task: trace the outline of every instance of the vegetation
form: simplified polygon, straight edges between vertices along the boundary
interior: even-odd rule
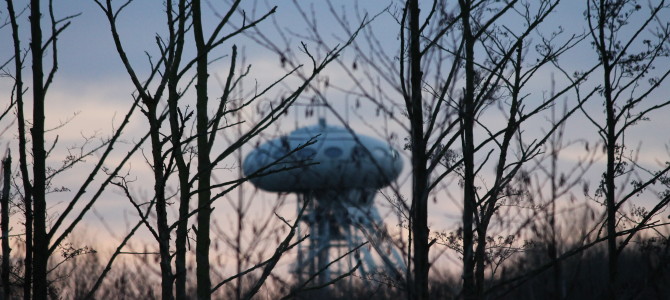
[[[124,29],[124,17],[138,4],[132,1],[92,0],[90,13],[104,20],[114,52],[113,62],[123,70],[126,109],[122,117],[113,119],[107,134],[81,132],[81,142],[64,146],[59,134],[68,133],[71,119],[50,112],[62,53],[61,39],[81,15],[58,16],[59,2],[34,0],[22,1],[5,0],[0,31],[11,46],[1,65],[5,105],[0,116],[7,153],[2,159],[3,188],[0,209],[2,237],[2,299],[110,298],[129,299],[293,298],[304,299],[518,299],[669,298],[670,250],[667,210],[670,200],[670,154],[660,151],[658,138],[643,133],[660,128],[669,104],[667,78],[670,74],[670,6],[664,1],[644,3],[634,0],[588,0],[579,8],[583,16],[565,25],[566,6],[574,12],[574,4],[558,0],[527,0],[391,1],[384,7],[335,2],[282,4],[281,8],[238,0],[210,3],[197,0],[165,0],[161,10],[142,13],[163,18],[150,49],[127,48],[133,34]],[[408,166],[406,174],[383,191],[381,203],[398,221],[389,239],[403,255],[407,269],[361,276],[357,251],[351,251],[358,264],[324,284],[294,279],[288,269],[296,246],[309,237],[298,229],[308,203],[281,194],[270,203],[246,181],[268,173],[276,163],[290,169],[283,160],[309,145],[302,145],[253,174],[241,174],[243,153],[284,128],[278,124],[292,112],[300,120],[308,117],[329,114],[351,131],[354,123],[401,148]],[[123,208],[127,228],[86,233],[82,228],[94,220],[106,225],[106,214],[97,211],[108,200]],[[246,59],[248,49],[264,50],[276,60],[273,70],[256,71]],[[112,246],[85,242],[87,234],[114,241]],[[292,10],[298,18],[284,20],[278,9]],[[145,51],[147,60],[138,60],[133,53]],[[253,76],[273,78],[258,82]],[[286,207],[297,201],[297,211]]]

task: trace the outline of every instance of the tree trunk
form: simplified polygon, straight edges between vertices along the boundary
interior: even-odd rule
[[[420,12],[418,0],[412,0],[408,2],[409,24],[409,47],[410,79],[410,104],[408,108],[410,112],[412,156],[412,189],[412,223],[414,254],[413,260],[414,268],[413,299],[428,299],[429,249],[428,240],[429,230],[427,224],[427,204],[428,182],[426,148],[426,142],[424,138],[422,91],[422,80],[420,38],[420,29],[419,20]]]
[[[186,258],[186,251],[188,228],[188,218],[190,198],[189,167],[185,161],[182,149],[181,141],[181,125],[179,121],[178,103],[180,96],[178,93],[179,69],[184,42],[186,14],[185,0],[179,0],[177,22],[178,26],[176,32],[171,29],[171,40],[174,44],[168,72],[168,101],[169,119],[171,131],[171,141],[178,174],[180,195],[179,196],[179,219],[176,231],[175,256],[175,281],[176,299],[182,300],[187,299],[186,288],[187,277]],[[169,26],[175,21],[174,18],[170,17]],[[168,1],[168,7],[172,7],[172,1]],[[171,16],[172,12],[167,12]]]
[[[179,217],[179,222],[176,232],[176,252],[175,256],[176,278],[176,299],[186,299],[186,281],[187,277],[186,260],[186,251],[188,227],[189,200],[190,198],[189,170],[184,160],[183,153],[181,147],[181,135],[177,134],[179,129],[177,118],[176,95],[173,94],[172,87],[170,87],[170,92],[171,96],[169,101],[175,103],[170,103],[170,121],[172,129],[172,143],[178,172],[180,192]],[[176,86],[174,90],[176,93]]]
[[[607,167],[605,179],[605,191],[607,215],[607,229],[608,239],[607,241],[609,262],[608,260],[610,299],[614,299],[615,294],[612,290],[616,285],[617,275],[618,255],[616,241],[616,214],[615,191],[616,164],[616,155],[617,141],[615,135],[616,125],[614,104],[612,98],[612,93],[611,84],[609,80],[611,73],[611,68],[604,62],[605,89],[607,122],[606,144],[607,158]]]
[[[616,295],[613,290],[616,285],[618,257],[616,241],[616,217],[615,188],[616,166],[616,154],[617,142],[615,134],[617,122],[615,116],[615,106],[611,79],[613,67],[610,62],[610,54],[608,50],[608,41],[605,35],[607,15],[607,3],[603,0],[601,0],[599,6],[598,25],[598,41],[597,45],[603,68],[603,77],[606,117],[606,143],[607,161],[606,172],[604,180],[605,198],[607,214],[607,223],[608,273],[608,297],[613,300]]]
[[[474,268],[473,245],[474,240],[473,223],[473,218],[476,207],[476,199],[474,182],[475,178],[474,173],[474,136],[473,132],[474,124],[474,111],[475,107],[474,98],[475,81],[474,58],[474,38],[471,31],[470,24],[470,9],[471,3],[467,0],[459,0],[462,14],[463,36],[465,47],[465,64],[466,86],[461,107],[462,121],[463,130],[462,137],[462,143],[464,167],[464,206],[462,218],[463,226],[463,294],[465,299],[477,299],[475,284]]]
[[[24,194],[25,238],[24,268],[23,291],[24,299],[30,299],[32,287],[32,256],[33,258],[32,236],[33,213],[32,206],[32,188],[28,170],[27,156],[26,143],[27,145],[25,122],[23,93],[19,92],[16,94],[18,138],[19,140],[19,166],[23,186]],[[6,1],[12,30],[14,57],[17,58],[21,57],[21,47],[18,35],[18,23],[13,5],[13,1]],[[15,59],[15,82],[17,91],[23,91],[22,71],[23,65],[21,59]]]
[[[161,271],[161,281],[162,299],[173,299],[173,276],[171,268],[170,237],[170,230],[167,221],[167,206],[165,194],[165,187],[164,164],[162,156],[162,142],[160,138],[160,129],[161,125],[157,115],[157,100],[147,103],[148,109],[148,117],[150,125],[150,135],[152,150],[152,154],[154,178],[155,183],[154,188],[156,203],[157,225],[159,240],[160,265]]]
[[[207,109],[208,99],[207,87],[208,73],[207,69],[208,59],[208,50],[205,44],[202,27],[201,5],[199,0],[192,1],[193,25],[195,40],[198,56],[197,62],[196,105],[197,122],[196,127],[197,134],[198,182],[198,206],[196,242],[196,262],[197,284],[197,295],[198,299],[211,299],[210,261],[209,259],[210,237],[210,216],[211,212],[210,197],[210,185],[211,165],[209,155],[210,151],[207,137],[208,113]]]
[[[484,288],[486,261],[486,247],[487,243],[486,238],[487,234],[488,222],[481,222],[477,228],[477,244],[475,248],[474,260],[475,262],[474,266],[475,268],[475,294],[478,298],[483,292]],[[489,219],[488,216],[486,221]]]
[[[47,299],[48,286],[47,277],[49,239],[46,228],[46,201],[45,197],[46,191],[46,153],[44,147],[44,128],[45,114],[44,110],[45,94],[43,79],[43,62],[42,34],[40,21],[41,17],[40,0],[32,0],[30,5],[31,9],[30,21],[31,27],[31,41],[30,46],[32,55],[33,99],[33,127],[31,131],[33,146],[33,170],[34,226],[34,250],[33,273],[34,278],[33,295],[34,299]]]
[[[3,299],[11,299],[10,276],[10,255],[11,249],[9,243],[9,203],[10,189],[11,167],[11,155],[8,155],[3,161],[2,165],[3,169],[3,184],[2,199],[0,204],[1,224],[0,224],[2,232],[2,273]]]

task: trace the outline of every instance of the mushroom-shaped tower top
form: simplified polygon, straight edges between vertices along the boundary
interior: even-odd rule
[[[353,133],[343,127],[327,125],[322,118],[317,125],[300,128],[285,136],[266,142],[249,153],[243,163],[243,169],[246,176],[251,175],[267,166],[272,165],[261,172],[269,174],[251,179],[252,183],[262,189],[275,192],[302,192],[312,190],[329,190],[371,188],[377,189],[387,185],[399,175],[403,164],[398,152],[386,142],[370,137]],[[295,149],[305,144],[313,138],[315,142],[297,151],[283,160],[279,160]]]

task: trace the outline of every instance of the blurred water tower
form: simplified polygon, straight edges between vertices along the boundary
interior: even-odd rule
[[[384,271],[389,276],[402,276],[406,269],[403,259],[389,240],[382,220],[374,204],[374,197],[378,189],[388,185],[400,175],[403,164],[398,152],[386,142],[363,135],[356,134],[342,127],[327,125],[324,119],[320,119],[317,125],[300,128],[285,136],[266,142],[249,153],[243,162],[245,177],[257,172],[268,174],[251,179],[252,183],[263,190],[284,193],[296,193],[298,197],[298,209],[309,200],[296,234],[302,236],[307,226],[311,237],[297,246],[297,256],[294,271],[299,282],[321,271],[318,277],[318,283],[325,283],[351,269],[359,258],[362,263],[359,269],[363,276]],[[327,267],[328,263],[364,242],[369,241],[372,247],[364,247],[358,250],[362,255],[349,255],[348,259]],[[314,143],[305,147],[310,140]],[[371,253],[370,248],[377,254]]]

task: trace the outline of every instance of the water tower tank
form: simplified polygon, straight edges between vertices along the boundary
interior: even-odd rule
[[[299,150],[262,172],[265,173],[279,170],[283,168],[294,168],[289,170],[282,171],[251,179],[252,183],[262,189],[274,192],[298,192],[324,190],[362,189],[365,188],[378,189],[387,185],[397,177],[402,169],[403,163],[397,151],[390,146],[387,142],[363,135],[358,134],[354,135],[351,131],[339,126],[327,125],[322,118],[317,125],[300,128],[285,136],[266,142],[248,154],[243,164],[243,170],[247,177],[262,168],[275,162],[291,151],[313,139],[315,143]]]

